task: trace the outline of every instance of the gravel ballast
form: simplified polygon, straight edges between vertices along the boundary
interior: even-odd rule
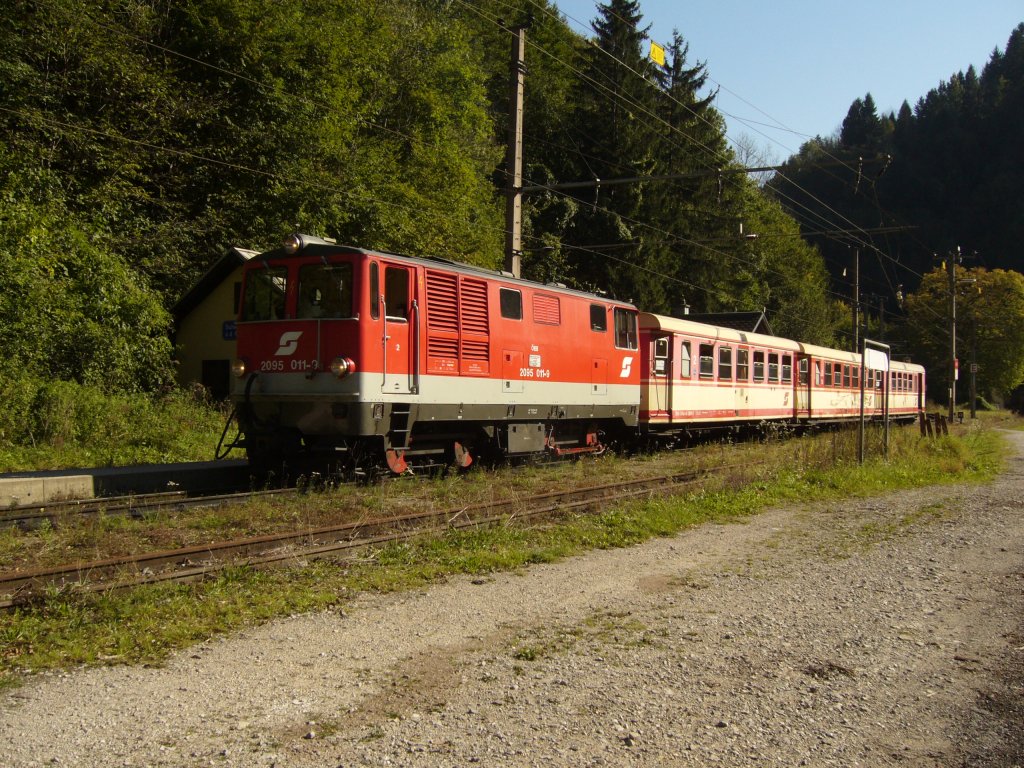
[[[337,612],[293,617],[184,650],[159,668],[111,667],[29,677],[23,686],[0,694],[0,766],[466,766],[747,766],[1024,766],[1024,432],[1008,434],[1016,450],[1006,472],[989,484],[932,487],[862,499],[772,509],[741,524],[703,526],[629,549],[605,551],[483,579],[458,578],[416,593],[363,596]]]

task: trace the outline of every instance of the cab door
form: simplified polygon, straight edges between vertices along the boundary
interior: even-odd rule
[[[384,356],[382,392],[388,394],[409,394],[415,391],[418,383],[415,363],[417,327],[419,323],[418,310],[414,288],[414,273],[411,268],[384,263],[384,290],[383,295],[384,327],[382,343]]]

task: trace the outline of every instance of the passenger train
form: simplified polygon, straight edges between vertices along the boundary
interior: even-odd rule
[[[245,448],[252,464],[265,465],[303,455],[326,454],[354,468],[380,462],[399,475],[419,464],[471,465],[475,457],[548,452],[557,456],[599,453],[611,444],[641,441],[672,444],[697,430],[778,424],[798,427],[856,419],[863,383],[867,416],[881,419],[887,397],[890,418],[913,419],[924,408],[925,370],[917,364],[891,362],[888,372],[861,368],[859,355],[771,336],[744,332],[639,311],[629,303],[437,258],[411,257],[344,246],[306,235],[291,235],[280,248],[257,255],[245,266],[232,391]]]

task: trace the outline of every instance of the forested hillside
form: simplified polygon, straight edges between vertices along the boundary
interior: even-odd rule
[[[706,65],[690,60],[686,38],[677,32],[662,66],[649,59],[641,4],[627,0],[596,6],[591,37],[575,33],[547,0],[190,0],[170,3],[72,0],[15,1],[0,31],[0,264],[5,286],[0,303],[5,392],[24,378],[75,381],[120,391],[155,391],[170,382],[173,362],[167,309],[227,246],[268,247],[296,229],[371,248],[443,256],[489,266],[501,265],[511,36],[509,26],[528,24],[524,184],[533,187],[601,179],[597,186],[525,194],[523,274],[605,292],[655,311],[767,309],[777,332],[825,343],[849,344],[845,282],[828,283],[860,252],[864,289],[888,300],[890,313],[898,311],[897,293],[912,291],[938,255],[958,245],[981,266],[1020,268],[1024,216],[1020,126],[1024,124],[1024,27],[977,73],[958,74],[898,115],[878,115],[870,95],[854,102],[838,136],[810,141],[764,191],[742,171],[715,108]],[[673,177],[617,184],[619,178]]]
[[[768,309],[778,331],[829,342],[836,313],[820,257],[797,237],[797,224],[740,172],[725,139],[724,123],[711,105],[702,64],[688,61],[686,41],[677,35],[663,67],[648,59],[641,7],[630,0],[616,0],[596,14],[593,44],[571,30],[552,5],[538,0],[279,0],[189,0],[171,3],[68,0],[9,2],[0,34],[0,261],[5,287],[0,299],[0,331],[7,383],[24,376],[85,382],[123,390],[155,390],[171,379],[167,309],[227,246],[268,247],[296,228],[366,247],[435,254],[494,267],[500,265],[511,24],[529,23],[525,148],[527,185],[676,173],[688,178],[526,196],[524,274],[607,292],[659,311],[688,304],[698,310]],[[740,238],[741,223],[747,232],[778,237]]]
[[[931,273],[954,258],[961,270],[983,270],[977,275],[963,271],[964,283],[958,288],[965,311],[958,341],[964,360],[970,357],[975,341],[981,348],[979,360],[992,354],[1004,362],[981,367],[981,391],[993,395],[1017,385],[1024,370],[1024,349],[1005,332],[1007,323],[1016,328],[1017,314],[1000,319],[987,296],[975,301],[978,287],[989,282],[984,270],[1024,271],[1024,147],[1024,23],[1013,30],[1004,50],[996,49],[979,75],[973,67],[955,74],[918,100],[913,108],[905,101],[898,113],[879,114],[871,94],[853,101],[837,136],[808,141],[771,182],[770,189],[800,223],[802,231],[823,253],[836,286],[850,295],[854,264],[858,256],[863,305],[877,322],[880,307],[887,308],[890,320],[904,310],[903,297],[920,290],[912,325],[902,335],[906,350],[928,365],[934,392],[944,392],[949,380],[949,289],[944,275]],[[1007,313],[1017,313],[1024,299],[1020,275],[1010,274],[1003,283],[1014,288],[996,303]],[[838,226],[823,226],[823,222],[841,222]]]

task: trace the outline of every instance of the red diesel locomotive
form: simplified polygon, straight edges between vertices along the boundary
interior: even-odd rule
[[[549,451],[560,454],[601,452],[609,439],[637,429],[640,393],[637,309],[629,304],[552,285],[540,285],[501,273],[437,259],[409,257],[348,247],[305,235],[292,235],[281,248],[258,255],[244,269],[242,305],[238,322],[234,398],[249,460],[261,465],[304,453],[328,452],[353,468],[383,456],[392,472],[403,473],[412,462],[471,464],[474,454],[515,454]]]
[[[887,371],[862,368],[859,354],[638,311],[632,304],[449,261],[363,250],[304,235],[293,235],[278,249],[259,254],[246,265],[237,335],[234,398],[244,446],[252,464],[267,466],[302,455],[327,454],[352,471],[384,460],[392,472],[403,473],[413,464],[469,466],[475,456],[549,452],[557,455],[599,453],[611,442],[641,440],[671,444],[698,430],[783,424],[798,427],[858,419],[862,392],[868,418],[913,419],[924,407],[925,371],[920,365],[890,362]]]

